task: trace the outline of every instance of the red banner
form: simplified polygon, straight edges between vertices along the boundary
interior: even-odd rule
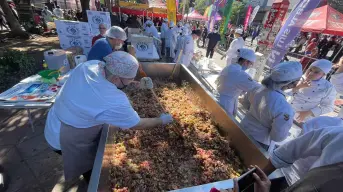
[[[252,6],[250,5],[249,4],[247,11],[244,23],[244,31],[246,31],[248,27],[249,23],[249,21],[251,14],[252,10]]]

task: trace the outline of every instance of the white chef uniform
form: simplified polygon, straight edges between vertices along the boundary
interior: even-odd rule
[[[287,167],[281,168],[282,173],[285,175],[286,180],[290,186],[293,184],[304,176],[309,170],[313,164],[319,157],[320,156],[310,156],[312,157],[303,158],[295,161],[292,165]],[[341,118],[333,117],[322,116],[320,117],[314,118],[310,120],[303,124],[302,130],[302,134],[301,135],[305,134],[313,130],[326,128],[330,129],[333,126],[343,126],[343,121]]]
[[[339,94],[343,95],[343,73],[339,73],[341,74],[334,74],[331,76],[331,80],[330,80],[333,85],[334,85],[336,90]],[[339,112],[338,117],[343,117],[343,108],[341,108],[341,110]]]
[[[337,163],[343,161],[343,152],[341,149],[343,145],[343,126],[337,126],[333,127],[329,127],[318,129],[313,130],[281,146],[273,151],[270,157],[270,161],[271,161],[275,168],[279,168],[286,167],[292,165],[296,161],[300,159],[311,157],[318,157],[309,168],[309,170],[314,168]]]
[[[242,93],[242,92],[246,92],[251,90],[261,85],[255,81],[243,70],[241,65],[236,63],[225,67],[221,72],[218,78],[218,86],[217,90],[220,95],[219,98],[219,103],[225,110],[229,114],[234,115],[236,114],[238,98]],[[256,60],[256,56],[253,50],[242,48],[240,51],[240,57],[247,60],[251,61],[253,64]]]

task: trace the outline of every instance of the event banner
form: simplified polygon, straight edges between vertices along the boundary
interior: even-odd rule
[[[282,59],[286,53],[292,40],[297,36],[301,29],[303,25],[307,20],[311,14],[313,10],[317,7],[320,1],[321,0],[300,0],[300,1],[291,13],[287,19],[287,20],[277,35],[275,39],[271,53],[269,54],[268,61],[268,65],[272,67],[279,63]]]
[[[251,17],[252,7],[253,6],[249,5],[247,10],[245,19],[244,24],[244,31],[246,31],[248,27],[250,18]]]
[[[273,3],[272,7],[269,12],[267,19],[264,25],[264,29],[261,32],[260,36],[260,40],[257,45],[262,45],[267,47],[271,47],[279,30],[280,30],[282,22],[288,10],[289,5],[289,1],[281,1],[283,2]]]
[[[71,21],[59,20],[55,20],[56,28],[58,34],[59,42],[60,40],[60,45],[62,49],[66,49],[71,47],[78,46],[82,48],[83,50],[83,54],[88,55],[88,53],[92,45],[91,46],[91,41],[93,36],[91,33],[90,25],[88,23],[84,22]]]
[[[168,0],[166,1],[167,5],[167,17],[169,22],[171,21],[175,22],[173,23],[176,24],[176,13],[177,7],[176,9],[176,4],[175,0]]]
[[[257,14],[260,8],[260,7],[258,4],[253,10],[251,15],[249,19],[249,27],[251,25]]]
[[[208,21],[209,21],[208,26],[208,31],[211,32],[213,31],[213,29],[215,22],[215,17],[217,13],[219,6],[218,8],[220,1],[221,0],[215,0],[214,4],[212,6],[211,14]]]
[[[99,30],[99,24],[105,24],[107,28],[109,28],[111,27],[111,23],[110,14],[109,12],[105,12],[97,11],[87,10],[87,12],[88,22],[91,28],[91,31],[94,37],[100,33]]]
[[[230,19],[232,11],[233,0],[227,0],[227,2],[224,9],[223,14],[224,12],[223,16],[224,14],[223,21],[225,22],[222,22],[221,30],[220,31],[222,35],[225,34],[228,28],[228,26]]]

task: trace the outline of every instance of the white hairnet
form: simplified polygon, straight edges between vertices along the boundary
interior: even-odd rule
[[[290,62],[284,62],[277,65],[272,68],[271,76],[272,80],[277,82],[292,81],[300,79],[303,73],[302,72],[302,65],[298,62],[292,61],[288,61]]]
[[[332,67],[332,63],[328,60],[324,59],[319,59],[321,60],[318,60],[314,62],[309,66],[312,67],[316,67],[320,69],[326,74],[328,74],[330,71]]]
[[[165,18],[162,20],[168,22],[168,20],[169,19]]]
[[[247,60],[252,62],[256,62],[256,56],[254,51],[250,49],[244,48],[240,48],[242,49],[238,49],[239,55],[239,57]]]
[[[185,26],[184,25],[181,29],[182,31],[182,35],[188,35],[189,33],[189,28]]]
[[[178,24],[177,25],[183,26],[182,25],[184,24],[180,21],[176,23]]]
[[[174,22],[172,20],[170,23],[170,27],[174,27]]]
[[[125,31],[120,27],[116,26],[112,26],[111,28],[107,30],[105,36],[110,38],[119,39],[125,41],[127,38]]]
[[[139,64],[136,58],[131,55],[130,54],[123,51],[116,51],[104,57],[104,59],[106,63],[105,68],[111,73],[116,76],[118,76],[122,78],[133,78],[136,76],[139,65]]]
[[[243,33],[243,29],[238,28],[238,29],[235,30],[235,33],[240,34],[242,35]]]

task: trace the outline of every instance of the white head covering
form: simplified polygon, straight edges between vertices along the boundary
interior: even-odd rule
[[[302,75],[302,65],[298,62],[292,61],[288,61],[290,62],[284,62],[279,64],[272,68],[271,77],[272,80],[276,82],[294,81],[300,79]]]
[[[104,57],[104,59],[106,63],[105,68],[111,73],[116,76],[118,76],[122,78],[133,78],[136,76],[139,65],[137,59],[128,53],[127,53],[123,51],[116,51]]]
[[[111,38],[118,39],[120,39],[124,41],[128,38],[127,37],[125,31],[120,27],[116,26],[112,26],[111,28],[106,31],[105,36]]]
[[[168,22],[168,19],[166,18],[164,18],[163,21]]]
[[[316,67],[320,69],[326,74],[328,74],[330,71],[332,67],[332,63],[328,60],[324,59],[319,59],[321,60],[318,60],[312,63],[310,67]]]
[[[177,25],[183,26],[182,25],[184,24],[180,21],[176,23],[178,24]]]
[[[127,21],[128,17],[128,15],[127,14],[123,14],[122,16],[124,21]]]
[[[189,28],[185,26],[184,26],[180,29],[182,29],[182,35],[188,35],[189,33]]]
[[[170,23],[170,27],[174,27],[174,22],[172,20]]]
[[[256,56],[254,51],[250,49],[244,48],[240,48],[242,49],[238,49],[239,55],[239,57],[247,60],[252,62],[256,62]]]
[[[238,28],[238,29],[235,30],[235,33],[240,34],[242,35],[243,33],[243,29]]]

